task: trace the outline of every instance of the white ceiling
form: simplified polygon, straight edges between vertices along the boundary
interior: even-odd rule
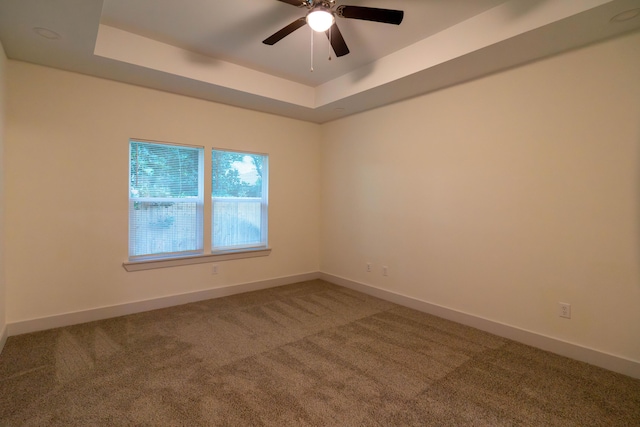
[[[398,26],[359,20],[338,18],[338,25],[351,51],[347,56],[329,59],[330,47],[325,34],[315,34],[313,53],[314,69],[311,73],[311,31],[304,26],[273,46],[264,45],[261,41],[306,13],[306,9],[271,0],[0,0],[0,40],[9,58],[121,81],[228,104],[320,123],[421,94],[640,28],[640,16],[621,22],[611,19],[622,12],[640,8],[640,0],[339,0],[337,4],[399,9],[405,12],[404,22]],[[52,40],[38,35],[34,29],[39,27],[56,32],[60,37]]]

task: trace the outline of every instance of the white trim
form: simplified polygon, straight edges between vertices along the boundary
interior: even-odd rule
[[[5,325],[0,333],[0,355],[6,343],[8,336],[8,327]]]
[[[341,277],[325,273],[320,273],[320,279],[407,307],[485,331],[506,338],[541,349],[629,376],[640,379],[640,362],[622,357],[606,353],[590,348],[505,324],[469,314],[420,300],[407,296]]]
[[[176,258],[158,259],[134,261],[123,262],[123,267],[126,271],[131,272],[153,269],[180,266],[196,264],[231,260],[267,256],[271,254],[271,248],[265,249],[257,249],[232,251],[217,253],[202,255],[195,255]]]
[[[111,318],[174,306],[205,300],[222,297],[311,280],[318,279],[320,274],[315,272],[289,276],[223,287],[147,300],[62,314],[52,316],[9,323],[6,328],[8,336],[12,336],[44,330]]]
[[[159,144],[166,145],[183,147],[185,148],[200,149],[204,150],[205,147],[202,145],[196,145],[186,144],[178,142],[162,141],[154,140],[139,138],[129,138],[129,143],[134,142],[153,144]]]

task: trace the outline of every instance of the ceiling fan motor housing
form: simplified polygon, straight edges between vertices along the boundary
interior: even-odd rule
[[[306,6],[310,9],[314,9],[317,7],[322,7],[327,9],[331,9],[335,4],[335,0],[308,0],[303,3],[303,5],[306,4]]]

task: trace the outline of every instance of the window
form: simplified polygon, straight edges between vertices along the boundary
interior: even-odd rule
[[[211,153],[211,205],[204,195],[205,168],[204,148],[137,140],[129,140],[129,261],[122,264],[128,272],[154,268],[208,262],[214,260],[247,258],[268,255],[270,251],[267,246],[268,176],[268,155],[215,149]],[[205,213],[211,217],[211,241],[205,234],[204,219]],[[204,254],[204,246],[210,244],[211,254]]]
[[[140,260],[165,257],[175,257],[188,255],[201,254],[203,250],[203,161],[204,155],[203,148],[137,141],[131,140],[130,147],[129,233],[129,260]]]
[[[268,174],[268,155],[221,150],[213,149],[212,154],[212,229],[211,240],[213,253],[254,248],[267,248]]]

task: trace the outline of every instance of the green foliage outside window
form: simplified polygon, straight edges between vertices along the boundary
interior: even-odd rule
[[[152,144],[132,141],[130,157],[131,179],[130,185],[131,197],[137,198],[146,197],[188,198],[198,196],[199,153],[197,149],[159,144]]]
[[[262,192],[263,155],[261,155],[215,150],[212,151],[212,197],[262,197]]]

